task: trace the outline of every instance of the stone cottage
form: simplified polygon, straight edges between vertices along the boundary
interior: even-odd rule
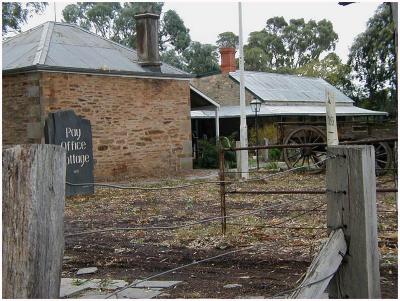
[[[260,138],[268,138],[271,143],[283,143],[283,134],[279,130],[279,126],[285,123],[309,124],[318,123],[325,125],[325,109],[326,89],[335,95],[336,103],[337,122],[358,121],[370,119],[380,119],[388,113],[363,109],[355,106],[353,100],[321,78],[315,78],[273,73],[244,71],[246,112],[248,129],[254,127],[254,118],[255,114],[250,107],[250,102],[254,99],[259,99],[262,103],[258,121],[267,136]],[[221,49],[221,73],[191,79],[192,127],[196,137],[203,137],[228,136],[235,132],[239,134],[240,122],[240,103],[239,99],[240,75],[236,69],[235,56],[235,49]],[[360,133],[361,137],[367,137],[364,132]]]
[[[48,22],[9,39],[3,42],[3,83],[2,108],[3,144],[44,143],[44,124],[48,113],[58,110],[71,109],[79,116],[91,121],[92,130],[94,163],[94,175],[97,180],[109,180],[122,178],[128,176],[159,176],[185,169],[192,169],[191,142],[190,101],[189,74],[159,61],[158,46],[158,15],[144,14],[137,16],[137,30],[138,52],[96,35],[77,26],[65,23]]]

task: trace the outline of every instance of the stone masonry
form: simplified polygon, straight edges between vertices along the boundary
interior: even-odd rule
[[[3,76],[2,87],[2,124],[3,134],[2,139],[3,145],[8,144],[18,144],[41,143],[41,113],[39,84],[40,76],[38,73],[30,73],[28,74],[21,74],[10,76]]]
[[[3,144],[30,143],[40,143],[43,139],[43,131],[44,119],[50,111],[65,109],[73,109],[77,115],[90,120],[92,126],[94,165],[94,173],[96,180],[115,180],[130,176],[140,177],[165,175],[179,170],[192,168],[189,84],[187,80],[136,78],[128,77],[50,72],[37,73],[8,76],[3,76]]]
[[[233,79],[229,77],[229,74],[219,74],[215,75],[193,79],[191,80],[191,84],[199,90],[217,102],[222,106],[236,106],[240,105],[240,88],[239,84]],[[250,92],[246,90],[245,93],[246,105],[249,105],[251,101],[254,97]]]

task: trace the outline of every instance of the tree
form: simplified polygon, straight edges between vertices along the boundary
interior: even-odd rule
[[[246,69],[258,71],[283,72],[281,71],[290,72],[311,62],[319,59],[322,53],[334,49],[338,37],[334,30],[331,22],[324,19],[318,22],[312,20],[305,22],[303,18],[299,19],[291,19],[288,24],[283,17],[274,17],[267,20],[265,28],[260,31],[250,33],[248,43],[244,48]]]
[[[353,78],[360,86],[359,93],[359,97],[363,106],[367,108],[378,110],[385,110],[389,112],[393,115],[397,115],[397,92],[396,57],[394,35],[394,26],[389,5],[383,3],[377,9],[373,17],[368,20],[366,31],[357,36],[353,44],[350,49],[348,64],[353,68],[354,72]]]
[[[318,77],[322,78],[335,87],[342,91],[343,93],[352,98],[356,96],[353,93],[355,88],[351,81],[351,68],[348,64],[343,64],[341,60],[337,54],[331,52],[324,58],[320,62],[319,60],[315,60],[295,70],[294,73],[303,76]]]
[[[230,47],[236,48],[239,42],[239,39],[237,35],[236,35],[232,32],[223,32],[218,35],[216,43],[219,48],[232,48]]]
[[[182,70],[186,69],[185,68],[185,64],[183,56],[179,54],[174,50],[172,48],[161,53],[161,61],[165,62],[173,66]]]
[[[189,29],[186,28],[183,21],[179,16],[174,10],[168,10],[164,15],[161,26],[162,28],[160,36],[161,38],[161,48],[164,50],[172,46],[178,53],[182,53],[190,44],[191,40],[189,33]]]
[[[147,12],[161,14],[163,6],[163,2],[126,2],[122,5],[118,2],[79,2],[76,4],[67,5],[63,11],[64,22],[73,23],[102,36],[132,48],[136,48],[136,24],[134,16],[138,14]],[[183,21],[175,11],[169,9],[163,16],[160,22],[161,26],[160,31],[160,50],[164,51],[171,48],[181,53],[189,45],[190,41],[189,31],[185,26]]]
[[[48,4],[47,2],[28,2],[24,3],[18,2],[2,2],[2,33],[5,34],[12,30],[20,32],[21,29],[21,25],[27,22],[28,16],[32,16],[34,14],[39,14],[43,12]]]
[[[183,57],[185,61],[185,70],[197,74],[202,74],[217,71],[219,71],[217,47],[209,44],[202,44],[199,42],[192,42],[188,48],[183,52]]]

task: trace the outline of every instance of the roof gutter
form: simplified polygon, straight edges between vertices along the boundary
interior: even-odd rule
[[[3,70],[2,75],[10,75],[28,72],[36,72],[40,71],[55,72],[70,73],[89,74],[111,76],[117,76],[132,77],[143,78],[166,79],[189,80],[194,77],[194,75],[188,74],[173,74],[154,72],[138,72],[130,71],[114,70],[92,69],[79,68],[69,67],[63,67],[44,65],[39,64],[25,67]]]

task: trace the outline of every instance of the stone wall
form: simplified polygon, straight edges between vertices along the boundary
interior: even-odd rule
[[[129,177],[163,176],[184,169],[192,169],[191,144],[191,134],[189,84],[187,80],[153,79],[145,79],[125,77],[58,73],[43,72],[40,76],[39,82],[40,88],[40,98],[31,99],[21,92],[17,93],[20,101],[14,105],[3,104],[3,129],[7,134],[3,139],[3,143],[20,143],[23,139],[18,140],[14,134],[10,134],[14,128],[18,128],[19,137],[26,136],[26,123],[41,120],[24,118],[22,114],[15,115],[15,120],[9,124],[5,122],[4,113],[8,116],[8,120],[12,119],[10,108],[14,107],[13,112],[31,110],[31,102],[36,108],[39,99],[43,108],[43,117],[47,116],[48,112],[63,109],[73,109],[77,115],[90,120],[92,127],[94,166],[94,175],[97,180],[114,180]],[[5,86],[7,89],[7,103],[12,102],[13,96],[8,79],[3,78],[3,99]],[[21,89],[27,92],[27,87]]]
[[[37,73],[30,73],[26,74],[21,74],[17,75],[3,76],[2,87],[2,141],[3,145],[12,144],[17,144],[40,143],[42,134],[41,123],[41,111],[39,85],[40,75]]]
[[[229,77],[229,74],[218,74],[215,75],[193,79],[191,80],[191,84],[199,90],[216,101],[221,105],[226,106],[236,106],[240,105],[240,87],[238,82],[233,79]],[[251,100],[255,97],[251,93],[246,90],[245,93],[246,105],[249,105]]]

